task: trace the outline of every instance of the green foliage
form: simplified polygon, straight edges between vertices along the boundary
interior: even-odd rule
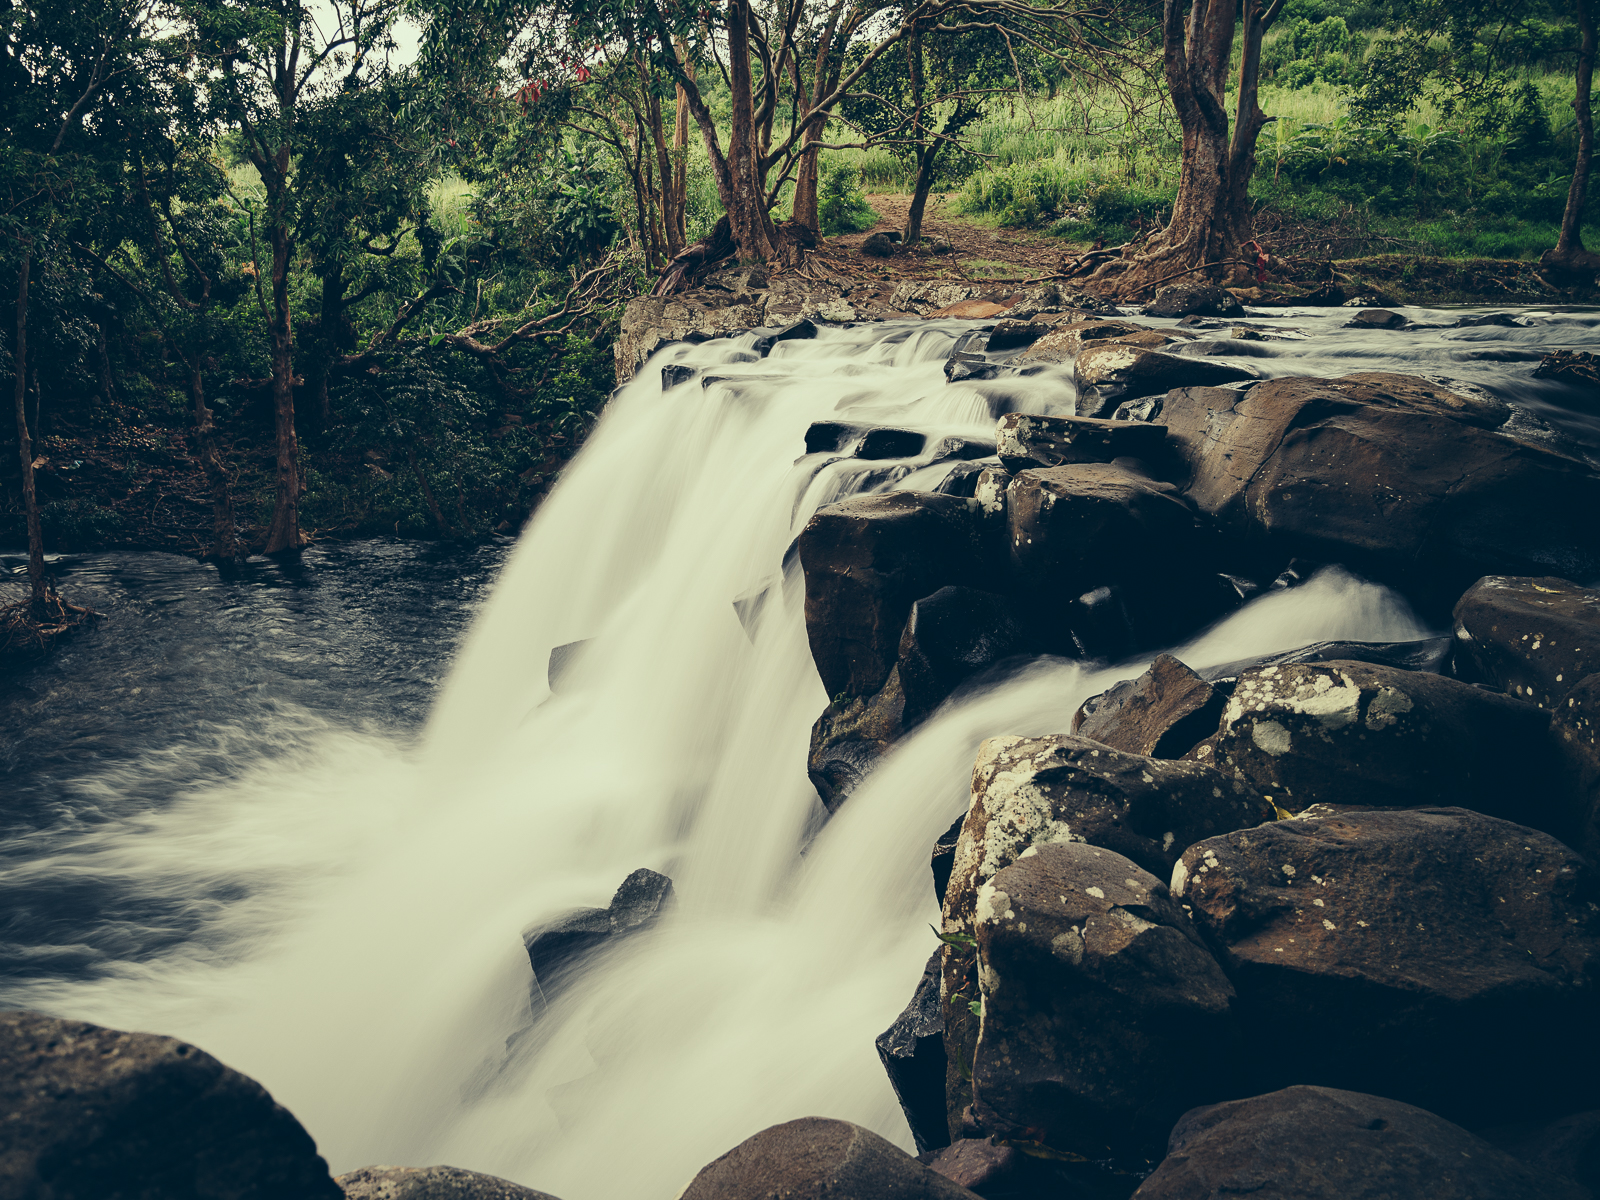
[[[85,499],[74,498],[49,502],[41,506],[40,515],[46,536],[57,542],[83,547],[98,547],[113,543],[124,531],[125,521],[119,514]]]
[[[856,170],[841,163],[826,162],[823,167],[819,191],[818,214],[822,233],[827,236],[859,232],[871,227],[879,219],[879,215],[867,202],[858,184]]]

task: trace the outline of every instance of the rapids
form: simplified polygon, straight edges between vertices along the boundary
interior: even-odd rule
[[[810,1113],[846,1118],[911,1144],[872,1042],[907,1000],[935,940],[928,848],[966,804],[971,759],[985,736],[1062,732],[1078,703],[1149,661],[1104,665],[1041,658],[998,686],[946,703],[827,822],[804,771],[809,728],[828,700],[809,658],[793,539],[818,506],[864,488],[935,487],[950,464],[835,462],[802,451],[812,421],[844,420],[990,438],[998,405],[1071,412],[1062,374],[947,386],[941,365],[965,322],[925,322],[831,329],[755,358],[748,337],[666,349],[615,397],[592,438],[501,566],[494,550],[428,554],[384,542],[310,554],[300,576],[269,567],[230,585],[194,563],[142,572],[127,556],[79,556],[60,565],[128,620],[64,657],[0,685],[0,741],[9,792],[0,865],[0,988],[6,1005],[184,1037],[259,1080],[308,1127],[336,1172],[372,1163],[450,1164],[505,1176],[570,1200],[670,1199],[703,1164],[766,1125]],[[1396,368],[1485,385],[1585,446],[1600,446],[1600,404],[1529,378],[1531,360],[1553,347],[1600,348],[1600,313],[1525,311],[1523,326],[1362,333],[1338,330],[1348,311],[1275,312],[1254,322],[1301,330],[1303,338],[1230,345],[1269,376]],[[1173,652],[1196,668],[1327,639],[1399,640],[1432,635],[1399,595],[1331,567],[1296,589],[1268,593]],[[673,876],[679,902],[662,924],[596,960],[534,1020],[520,930],[572,907],[606,903],[623,876],[644,865]],[[725,379],[662,392],[659,365],[683,362]],[[553,696],[546,683],[551,648],[586,639]],[[1461,314],[1408,310],[1414,320],[1452,321]],[[473,619],[446,674],[454,631]]]

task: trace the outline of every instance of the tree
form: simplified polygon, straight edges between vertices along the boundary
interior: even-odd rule
[[[1581,220],[1587,197],[1587,187],[1593,154],[1594,131],[1591,107],[1591,91],[1596,58],[1596,23],[1593,0],[1573,0],[1582,39],[1575,74],[1575,94],[1573,102],[1578,136],[1578,147],[1558,240],[1556,247],[1541,257],[1541,268],[1563,281],[1575,278],[1593,284],[1600,269],[1600,255],[1586,249],[1581,236]]]
[[[1222,0],[1191,0],[1186,13],[1183,0],[1165,0],[1162,27],[1163,69],[1182,134],[1179,184],[1171,218],[1134,259],[1115,259],[1102,266],[1090,280],[1109,284],[1124,296],[1137,296],[1179,276],[1200,276],[1222,284],[1249,278],[1238,250],[1253,234],[1249,182],[1255,166],[1255,146],[1260,131],[1271,119],[1258,106],[1258,84],[1262,38],[1281,12],[1285,0],[1244,0],[1242,22],[1237,7]],[[1231,128],[1224,95],[1236,34],[1242,42],[1237,72],[1236,119]]]

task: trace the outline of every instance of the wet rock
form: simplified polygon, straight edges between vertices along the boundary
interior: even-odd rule
[[[1422,1106],[1471,1127],[1582,1107],[1597,1057],[1593,1040],[1574,1033],[1592,1027],[1600,994],[1600,920],[1593,874],[1578,853],[1543,833],[1458,807],[1355,811],[1285,820],[1191,845],[1172,874],[1173,893],[1184,901],[1236,987],[1245,1028],[1266,1029],[1289,1013],[1304,1036],[1261,1045],[1253,1066],[1258,1090],[1300,1082],[1370,1091]],[[1490,1047],[1499,1063],[1516,1063],[1516,1086],[1508,1089],[1506,1076],[1463,1047]]]
[[[345,1200],[556,1200],[546,1193],[525,1187],[497,1177],[447,1166],[414,1167],[371,1166],[339,1176],[337,1181],[344,1191]]]
[[[864,239],[860,247],[861,254],[871,257],[886,258],[893,256],[895,245],[885,232],[878,232],[870,235]]]
[[[1085,463],[1019,472],[1007,488],[1006,501],[1011,558],[1018,577],[1041,598],[1076,596],[1099,586],[1147,584],[1187,563],[1195,543],[1194,515],[1171,487],[1114,464]]]
[[[1576,830],[1575,844],[1594,860],[1600,855],[1600,743],[1596,740],[1600,727],[1600,673],[1586,677],[1570,690],[1552,715],[1551,734],[1557,757],[1557,767],[1562,793],[1570,807],[1572,828]]]
[[[1352,1200],[1356,1197],[1424,1197],[1443,1200],[1582,1200],[1583,1190],[1517,1160],[1431,1112],[1389,1099],[1326,1087],[1296,1086],[1272,1093],[1201,1108],[1186,1114],[1170,1134],[1168,1156],[1135,1193],[1135,1200],[1203,1200],[1239,1194],[1299,1200]]]
[[[1091,314],[1117,316],[1121,310],[1114,301],[1103,296],[1080,290],[1074,290],[1058,284],[1057,290],[1058,302],[1063,308],[1077,309]]]
[[[1239,301],[1222,288],[1209,284],[1189,282],[1175,284],[1159,289],[1154,299],[1142,308],[1143,315],[1169,318],[1193,315],[1220,317],[1241,317],[1246,313]]]
[[[1164,883],[1117,853],[1083,844],[1037,845],[1001,871],[979,895],[974,918],[983,1019],[971,1066],[975,1117],[984,1131],[1091,1158],[1136,1158],[1157,1147],[1179,1112],[1225,1094],[1233,988]]]
[[[989,336],[988,347],[993,350],[1013,349],[1030,345],[1051,332],[1055,327],[1052,322],[1035,320],[1006,319],[998,322]]]
[[[752,349],[763,357],[769,354],[774,346],[785,341],[815,339],[817,335],[817,327],[814,322],[808,319],[802,319],[785,326],[772,333],[763,335],[755,340]]]
[[[1513,313],[1505,312],[1493,313],[1462,317],[1454,323],[1454,328],[1489,327],[1521,327],[1527,323]]]
[[[777,1195],[787,1200],[973,1200],[973,1193],[932,1171],[879,1136],[849,1122],[809,1116],[765,1129],[704,1167],[681,1194],[678,1200],[749,1200]]]
[[[1240,673],[1215,737],[1197,747],[1190,756],[1240,776],[1290,812],[1320,802],[1385,806],[1456,804],[1544,829],[1562,829],[1569,817],[1555,789],[1549,764],[1553,749],[1545,715],[1531,705],[1442,676],[1344,660],[1253,668]]]
[[[913,602],[948,584],[965,584],[983,577],[989,558],[983,540],[977,501],[927,493],[895,492],[856,497],[818,510],[798,538],[806,583],[806,623],[814,660],[828,695],[867,696],[879,690],[896,660],[901,632]]]
[[[936,901],[943,906],[962,826],[966,817],[963,812],[936,841],[930,854],[930,865]]]
[[[1600,1186],[1600,1110],[1592,1110],[1547,1121],[1521,1122],[1479,1131],[1479,1136],[1526,1165],[1561,1179],[1571,1181],[1588,1189],[1592,1196]]]
[[[987,464],[970,461],[964,461],[958,463],[945,478],[933,490],[940,494],[969,498],[975,497],[977,483]]]
[[[1077,406],[1079,415],[1093,416],[1112,411],[1124,400],[1167,392],[1172,389],[1214,385],[1259,378],[1256,370],[1241,365],[1202,358],[1190,358],[1129,345],[1090,346],[1079,354],[1074,364],[1074,376],[1079,392]]]
[[[9,1197],[61,1200],[100,1200],[136,1196],[153,1200],[337,1200],[342,1196],[309,1134],[260,1085],[188,1043],[152,1034],[125,1032],[29,1012],[0,1012],[0,1110],[6,1114],[0,1138],[0,1192]]]
[[[1027,651],[1027,636],[1012,612],[1010,603],[1000,595],[967,587],[947,586],[913,603],[898,648],[899,681],[905,697],[905,719],[908,726],[928,714],[966,680],[1005,659]]]
[[[807,761],[808,775],[827,811],[834,812],[860,785],[906,730],[905,701],[896,665],[879,691],[871,697],[837,696],[813,725]]]
[[[1193,473],[1185,493],[1227,531],[1311,557],[1341,562],[1416,591],[1427,602],[1452,598],[1484,574],[1591,576],[1600,573],[1600,528],[1585,515],[1600,506],[1600,479],[1584,462],[1494,431],[1509,410],[1493,399],[1448,390],[1416,377],[1365,373],[1332,380],[1275,379],[1246,390],[1179,388],[1166,394],[1160,419]]]
[[[613,349],[616,381],[626,383],[659,347],[678,341],[700,341],[729,335],[763,325],[767,293],[757,290],[733,291],[715,288],[704,288],[668,296],[641,296],[627,302]]]
[[[936,951],[930,958],[910,1002],[889,1028],[876,1038],[875,1045],[910,1128],[919,1154],[949,1145],[943,1092],[946,1068],[939,989],[941,953]]]
[[[1165,430],[1162,426],[1079,417],[1046,416],[1009,412],[998,420],[996,450],[1005,467],[1014,473],[1028,468],[1057,466],[1084,462],[1109,463],[1118,457],[1157,458],[1164,452]]]
[[[1020,367],[1041,366],[1066,362],[1076,358],[1086,347],[1101,344],[1129,345],[1156,348],[1171,343],[1174,339],[1165,333],[1128,322],[1109,320],[1087,320],[1058,325],[1050,332],[1033,342],[1014,362]]]
[[[1162,397],[1152,396],[1124,402],[1118,405],[1112,414],[1111,419],[1117,421],[1129,421],[1152,422],[1158,418],[1163,401]]]
[[[1461,598],[1454,610],[1457,653],[1464,677],[1489,684],[1548,710],[1554,710],[1577,682],[1600,669],[1600,593],[1560,578],[1488,576],[1479,580]]]
[[[1296,649],[1208,667],[1202,673],[1210,682],[1233,681],[1243,672],[1252,668],[1297,663],[1313,663],[1346,660],[1442,675],[1453,675],[1452,655],[1454,648],[1454,638],[1442,637],[1390,643],[1333,641],[1315,643]]]
[[[1385,309],[1368,309],[1359,312],[1346,323],[1346,328],[1371,329],[1401,329],[1410,324],[1409,320],[1401,314]]]
[[[1097,741],[1123,752],[1165,759],[1179,758],[1216,731],[1227,696],[1174,657],[1162,653],[1141,677],[1121,683],[1084,703],[1074,717],[1072,733]]]
[[[666,391],[692,379],[697,373],[697,368],[683,364],[670,364],[661,368],[662,390]]]
[[[922,454],[926,446],[926,437],[920,432],[889,427],[877,427],[869,430],[854,450],[854,457],[866,460],[880,460],[893,458],[914,457]]]
[[[1073,598],[1067,609],[1067,624],[1072,650],[1077,657],[1086,660],[1113,661],[1131,656],[1144,640],[1137,615],[1125,589],[1120,586],[1101,586]]]
[[[834,453],[851,450],[870,427],[839,422],[814,422],[809,426],[805,435],[805,453]]]
[[[996,378],[1001,370],[1000,364],[990,362],[981,354],[963,352],[952,354],[945,362],[944,373],[948,381],[954,383],[976,380],[988,380]]]
[[[1011,474],[999,466],[988,466],[983,469],[974,488],[973,499],[978,503],[981,515],[985,523],[995,522],[1003,529],[1006,519],[1006,494],[1012,479]]]
[[[1013,1146],[995,1143],[987,1139],[964,1138],[949,1144],[926,1162],[929,1168],[982,1196],[1012,1196],[1032,1182],[1027,1158]]]
[[[985,320],[998,315],[1006,310],[1006,306],[990,300],[978,299],[969,299],[950,305],[927,314],[929,319],[951,318],[956,319]]]
[[[673,888],[671,878],[643,867],[631,873],[619,886],[608,908],[579,908],[551,922],[524,930],[523,939],[539,990],[548,1000],[550,993],[561,985],[584,958],[615,944],[628,935],[643,931],[654,925],[673,902]]]

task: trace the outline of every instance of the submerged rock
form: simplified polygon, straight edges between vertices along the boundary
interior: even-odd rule
[[[125,1032],[29,1012],[0,1012],[0,1195],[41,1200],[113,1200],[120,1197],[163,1200],[338,1200],[342,1194],[306,1130],[258,1084],[188,1043],[153,1034]]]
[[[525,1187],[497,1177],[447,1166],[414,1167],[371,1166],[339,1176],[337,1181],[344,1191],[345,1200],[556,1200],[546,1193]]]
[[[1244,1027],[1264,1031],[1291,1013],[1297,1035],[1257,1044],[1252,1069],[1260,1089],[1304,1082],[1389,1095],[1474,1126],[1579,1108],[1590,1091],[1598,1050],[1586,1033],[1600,1012],[1600,912],[1593,873],[1577,852],[1535,830],[1455,807],[1340,812],[1271,823],[1198,842],[1185,852],[1171,883],[1234,982]],[[1516,1063],[1513,1088],[1504,1068],[1490,1068],[1473,1048],[1491,1046],[1497,1063]]]
[[[1465,1200],[1584,1200],[1584,1190],[1517,1160],[1435,1114],[1392,1099],[1324,1087],[1296,1086],[1272,1093],[1201,1108],[1186,1114],[1172,1131],[1166,1159],[1135,1193],[1135,1200],[1211,1200],[1215,1197],[1248,1194],[1285,1200],[1352,1200],[1357,1197]]]
[[[524,930],[523,939],[539,989],[546,995],[559,986],[580,961],[634,933],[640,932],[654,925],[673,902],[673,888],[671,878],[643,867],[631,873],[619,886],[608,908],[576,909],[551,922]]]
[[[974,1200],[974,1194],[928,1168],[881,1137],[849,1122],[808,1116],[763,1130],[704,1167],[683,1191],[677,1200],[744,1200],[780,1196],[785,1200]]]

